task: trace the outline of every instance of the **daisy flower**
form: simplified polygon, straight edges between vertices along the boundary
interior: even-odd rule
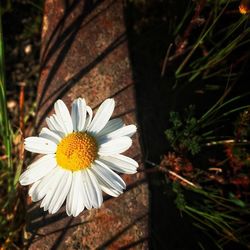
[[[26,150],[35,153],[43,154],[43,156],[27,167],[27,170],[21,175],[19,180],[22,185],[32,185],[29,191],[29,194],[34,202],[42,200],[40,207],[52,214],[57,212],[66,200],[66,214],[76,216],[85,209],[98,208],[103,204],[103,198],[102,191],[114,197],[119,196],[127,186],[122,178],[114,171],[122,173],[132,174],[137,172],[138,163],[132,159],[121,154],[131,146],[132,142],[131,137],[136,131],[136,125],[131,125],[125,126],[120,118],[110,119],[114,109],[115,103],[113,99],[106,99],[100,106],[93,119],[93,113],[91,108],[87,106],[84,99],[78,98],[72,104],[71,115],[62,100],[56,101],[54,105],[55,113],[46,119],[48,128],[43,127],[38,137],[30,137],[26,138],[24,144]]]

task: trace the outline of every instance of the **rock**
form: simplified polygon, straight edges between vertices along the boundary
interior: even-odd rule
[[[38,110],[35,130],[39,131],[44,125],[44,119],[53,112],[53,103],[60,98],[69,106],[76,97],[84,97],[89,105],[93,108],[97,108],[103,100],[109,97],[113,97],[117,103],[113,117],[121,117],[127,124],[136,123],[136,106],[131,66],[129,61],[124,18],[123,1],[110,1],[78,1],[46,0],[43,22],[41,60],[41,73],[38,88],[38,96],[37,100]],[[144,172],[140,172],[134,175],[122,175],[127,185],[127,190],[119,198],[104,197],[105,202],[100,209],[86,210],[76,218],[66,216],[64,207],[54,215],[50,215],[39,208],[39,203],[29,203],[27,217],[27,230],[30,237],[27,242],[29,249],[118,249],[123,248],[148,249],[148,213],[149,209],[148,198],[148,187]],[[133,147],[125,153],[140,163],[142,155],[138,135],[133,138]]]

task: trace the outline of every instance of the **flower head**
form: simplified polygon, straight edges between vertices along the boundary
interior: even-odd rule
[[[250,12],[250,4],[249,0],[241,0],[241,2],[239,6],[239,12],[244,15],[249,14]]]
[[[136,126],[132,125],[125,126],[120,118],[110,119],[114,109],[115,103],[113,99],[106,99],[100,106],[93,119],[93,113],[91,108],[87,106],[84,99],[80,98],[73,101],[71,115],[62,100],[59,100],[54,104],[55,114],[45,119],[49,128],[42,128],[39,137],[29,137],[25,139],[25,149],[31,152],[45,155],[30,165],[25,172],[21,175],[19,180],[22,185],[28,185],[32,184],[29,193],[33,201],[43,200],[40,206],[52,213],[56,213],[66,199],[66,211],[68,215],[76,216],[85,209],[99,208],[103,201],[102,191],[112,196],[117,197],[122,193],[126,185],[120,176],[113,171],[130,174],[136,173],[138,163],[132,159],[121,154],[131,146],[132,142],[130,138],[136,131]]]

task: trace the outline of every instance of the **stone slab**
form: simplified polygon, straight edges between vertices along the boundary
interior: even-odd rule
[[[39,131],[44,124],[44,119],[53,112],[53,103],[59,98],[63,99],[69,108],[72,101],[78,97],[84,97],[89,105],[96,110],[102,101],[109,97],[113,97],[117,103],[113,117],[121,117],[127,124],[136,123],[136,106],[132,73],[128,53],[126,31],[124,20],[124,10],[123,1],[119,0],[93,1],[78,1],[46,0],[43,21],[41,58],[41,73],[38,86],[36,130]],[[100,209],[86,210],[76,218],[66,216],[64,206],[56,215],[50,215],[39,208],[39,203],[28,202],[27,227],[29,238],[27,243],[29,249],[148,249],[148,214],[149,210],[148,197],[148,186],[145,174],[141,172],[134,175],[122,175],[127,185],[127,190],[118,198],[104,196],[105,201]],[[140,163],[142,155],[138,134],[133,138],[133,146],[125,153]]]

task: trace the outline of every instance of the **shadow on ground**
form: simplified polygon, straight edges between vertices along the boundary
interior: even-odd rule
[[[165,154],[170,148],[166,140],[164,132],[168,126],[167,122],[169,117],[169,112],[175,110],[175,111],[182,110],[190,104],[190,100],[198,98],[194,93],[195,86],[189,85],[187,89],[185,84],[174,89],[174,71],[173,67],[167,68],[165,75],[161,78],[162,65],[170,44],[173,42],[173,28],[182,18],[190,1],[163,1],[160,3],[152,4],[153,1],[149,1],[150,9],[145,11],[141,8],[140,4],[129,4],[126,9],[128,36],[130,56],[135,84],[138,113],[138,118],[141,136],[141,144],[143,148],[144,161],[149,161],[158,164],[161,156]],[[180,213],[175,204],[175,196],[170,185],[164,187],[160,184],[163,180],[162,174],[148,174],[150,193],[150,249],[163,249],[174,250],[178,249],[189,250],[199,249],[198,244],[199,240],[204,240],[204,236],[194,229],[190,220]],[[209,248],[209,242],[206,246]],[[149,168],[153,166],[146,166]]]

